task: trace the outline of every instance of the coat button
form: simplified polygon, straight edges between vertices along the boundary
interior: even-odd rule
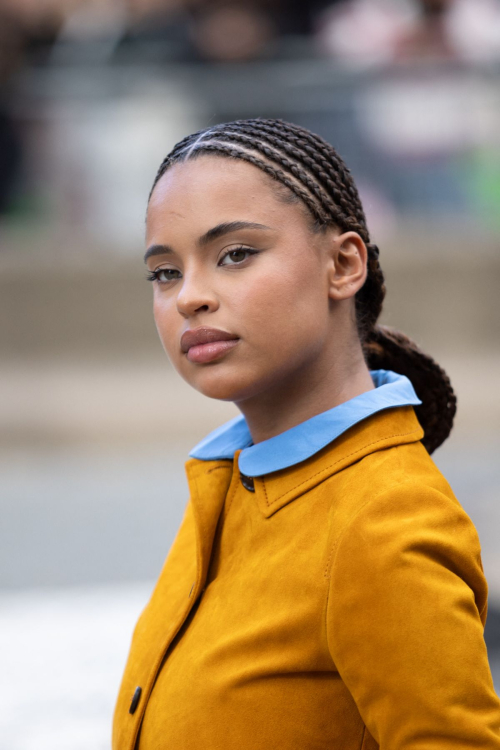
[[[242,484],[244,488],[251,492],[255,492],[255,489],[254,482],[253,478],[245,475],[240,472],[240,479]]]
[[[139,686],[138,686],[135,691],[130,705],[129,712],[130,714],[134,714],[135,711],[137,707],[141,696],[142,690],[143,689]]]

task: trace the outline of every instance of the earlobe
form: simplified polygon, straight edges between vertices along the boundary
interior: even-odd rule
[[[329,297],[334,300],[341,300],[353,297],[365,283],[367,272],[367,249],[365,243],[358,233],[350,231],[332,239],[329,274]]]

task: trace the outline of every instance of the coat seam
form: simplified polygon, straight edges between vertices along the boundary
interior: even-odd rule
[[[308,483],[313,479],[331,469],[339,463],[357,454],[361,453],[368,448],[379,443],[398,437],[406,437],[413,434],[419,434],[414,430],[410,431],[410,432],[391,435],[364,445],[364,446],[353,452],[344,456],[328,466],[322,469],[286,492],[276,498],[271,503],[267,502],[270,507],[288,495],[293,493],[302,486]]]
[[[359,514],[365,507],[396,487],[408,480],[404,479],[393,482],[390,487],[386,487],[374,497],[367,500],[349,519],[346,523],[340,535],[332,547],[328,556],[327,564],[324,572],[324,576],[327,580],[331,580],[331,575],[329,575],[330,562],[332,569],[335,561],[331,562],[342,538],[350,525]],[[324,610],[325,614],[325,631],[328,651],[332,656],[328,635],[328,618],[330,594],[332,588],[329,582],[326,595],[326,605]]]
[[[215,471],[223,469],[226,470],[232,468],[229,466],[221,465],[212,468],[207,471],[206,473],[209,474]]]
[[[205,465],[200,467],[201,466],[196,465],[193,469],[192,473],[188,472],[187,471],[188,481],[195,481],[215,471],[231,469],[231,463],[228,459],[228,463],[226,465],[222,464],[217,465],[207,469]],[[192,459],[193,461],[196,460],[201,461],[201,459]]]

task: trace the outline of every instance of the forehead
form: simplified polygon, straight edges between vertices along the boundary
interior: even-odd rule
[[[185,219],[203,224],[207,219],[214,225],[220,220],[227,221],[238,219],[259,220],[262,224],[273,219],[277,221],[303,220],[302,212],[294,205],[287,204],[278,198],[274,181],[258,168],[245,162],[231,159],[204,155],[186,162],[179,162],[173,165],[160,179],[153,191],[148,209],[148,234],[158,222],[162,223],[166,220]]]

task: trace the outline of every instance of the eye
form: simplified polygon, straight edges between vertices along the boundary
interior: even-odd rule
[[[158,269],[147,274],[147,279],[151,281],[157,281],[161,284],[163,284],[176,280],[181,277],[180,272],[175,269],[166,268],[162,269]]]
[[[239,264],[243,262],[251,255],[255,254],[256,252],[243,247],[239,247],[229,251],[223,256],[219,262],[219,265],[224,266],[235,265]]]

